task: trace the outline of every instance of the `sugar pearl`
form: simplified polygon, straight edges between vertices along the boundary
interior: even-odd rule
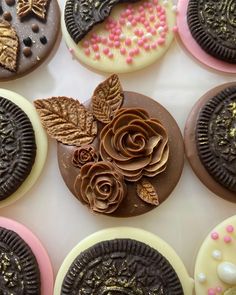
[[[197,276],[198,281],[201,283],[207,282],[206,281],[206,275],[203,273],[199,273]]]
[[[212,257],[216,260],[221,260],[222,258],[222,254],[220,250],[214,250],[212,253]]]
[[[226,228],[226,230],[228,233],[232,233],[234,231],[234,227],[232,225],[228,225]]]

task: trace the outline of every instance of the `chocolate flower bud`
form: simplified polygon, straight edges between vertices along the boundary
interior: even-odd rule
[[[119,110],[113,120],[102,129],[100,136],[100,154],[103,160],[112,162],[115,166],[124,176],[125,180],[133,182],[138,181],[143,176],[153,177],[162,172],[166,169],[169,154],[168,137],[164,128],[157,119],[150,118],[147,112],[142,109],[124,108]]]
[[[87,163],[92,162],[97,162],[99,157],[98,154],[93,146],[89,145],[85,145],[75,150],[72,161],[74,166],[80,168]]]
[[[76,193],[76,197],[83,203],[89,207],[95,212],[108,214],[114,212],[118,207],[122,201],[126,194],[126,184],[125,186],[123,175],[118,171],[115,168],[110,162],[105,162],[101,161],[96,163],[89,163],[82,166],[80,173],[77,177],[75,182],[74,187]]]

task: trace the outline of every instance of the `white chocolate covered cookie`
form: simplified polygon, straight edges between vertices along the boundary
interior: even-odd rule
[[[215,227],[206,238],[201,247],[197,257],[195,268],[195,285],[196,295],[236,295],[236,247],[236,216],[233,216]]]

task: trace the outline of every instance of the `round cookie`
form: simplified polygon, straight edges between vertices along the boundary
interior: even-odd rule
[[[236,228],[236,216],[232,216],[215,227],[209,234],[204,241],[198,253],[195,266],[195,287],[196,295],[218,295],[222,294],[227,295],[234,295],[236,290],[236,267],[235,246],[236,238],[235,234]]]
[[[40,115],[43,124],[50,136],[58,140],[58,159],[60,171],[66,184],[74,196],[94,213],[104,214],[117,217],[130,217],[146,213],[165,201],[177,184],[182,173],[184,158],[182,135],[177,124],[171,115],[160,104],[145,96],[134,92],[122,92],[117,75],[112,75],[97,87],[87,109],[76,100],[62,97],[35,101],[35,105]],[[69,111],[77,115],[68,119]],[[79,118],[86,118],[82,122]],[[54,117],[55,121],[50,120]],[[76,123],[78,127],[74,128]]]
[[[184,46],[190,54],[203,64],[209,67],[223,72],[232,73],[236,73],[236,65],[225,61],[215,57],[215,56],[211,55],[204,50],[202,48],[193,37],[188,26],[187,15],[189,0],[182,0],[178,2],[177,26],[178,28],[179,36]],[[218,13],[222,14],[222,19],[227,19],[228,25],[232,28],[234,28],[233,18],[231,18],[231,13],[233,17],[233,10],[230,13],[230,6],[232,4],[234,5],[232,0],[230,5],[224,2],[220,1],[220,4],[213,1],[207,1],[213,3],[212,5],[224,5],[228,5],[225,11],[225,7]],[[195,34],[199,34],[199,30],[195,30]],[[193,28],[200,25],[198,22]],[[227,36],[225,34],[221,35],[221,37]],[[192,1],[196,4],[200,2]],[[218,8],[214,9],[214,13],[218,10],[216,9]],[[221,29],[225,29],[221,25]],[[206,1],[202,1],[201,3],[201,4]],[[227,10],[229,12],[227,15]],[[228,14],[230,16],[228,19]]]
[[[53,273],[51,263],[47,253],[39,240],[25,226],[7,218],[0,217],[0,241],[1,239],[0,256],[1,267],[0,274],[0,290],[6,294],[21,295],[19,294],[30,295],[47,295],[53,293]]]
[[[38,116],[33,107],[26,99],[15,93],[4,89],[0,89],[0,102],[1,126],[0,130],[1,134],[1,156],[0,163],[1,169],[0,194],[0,207],[6,206],[14,202],[22,196],[34,185],[42,170],[46,159],[47,151],[47,137],[40,123]]]
[[[11,2],[2,0],[0,8],[0,45],[1,49],[0,64],[0,81],[10,80],[15,79],[30,72],[40,65],[50,54],[57,40],[60,29],[60,12],[58,4],[56,0],[33,1],[27,0],[19,0]]]
[[[103,8],[103,2],[95,8],[89,10],[93,12],[88,16],[88,13],[83,13],[83,8],[86,12],[87,6],[92,4],[86,3],[82,5],[79,0],[68,0],[65,7],[64,15],[62,21],[62,29],[63,35],[70,52],[84,64],[94,69],[106,72],[112,72],[121,73],[130,72],[141,69],[151,64],[163,56],[169,47],[174,38],[175,24],[175,13],[176,7],[171,0],[163,1],[149,0],[151,1],[134,1],[138,3],[127,3],[133,1],[114,1],[111,3],[128,2],[111,6],[106,2],[107,7]],[[78,32],[78,27],[81,28],[84,17],[86,25],[84,30]],[[104,20],[101,24],[97,24],[98,20],[101,22],[101,16]],[[91,23],[95,24],[91,30]]]
[[[228,200],[235,202],[236,198],[235,185],[236,181],[235,160],[235,120],[236,90],[236,83],[227,83],[211,90],[204,95],[195,105],[190,113],[186,123],[184,139],[186,155],[193,170],[202,182],[213,192],[219,196]]]
[[[67,280],[68,272],[75,260],[85,257],[92,261],[90,271],[85,270],[83,278],[87,278],[92,271],[96,271],[98,285],[92,284],[87,287],[91,295],[96,293],[98,287],[103,294],[108,294],[109,290],[113,294],[145,294],[152,291],[155,292],[161,288],[163,294],[192,294],[193,288],[193,281],[188,275],[183,263],[170,246],[156,236],[152,234],[139,229],[121,227],[123,228],[114,228],[103,230],[92,235],[79,243],[68,255],[64,261],[58,273],[55,284],[54,295],[60,295],[71,294],[67,287]],[[87,284],[86,280],[76,279],[77,274],[69,283],[78,282],[74,285],[74,289],[78,292],[83,284]],[[108,267],[114,273],[110,275],[111,280],[106,280],[105,269]],[[101,258],[93,261],[95,256],[103,256],[102,252],[106,254],[101,262]],[[102,264],[99,268],[102,272],[98,272],[97,267]],[[169,284],[171,280],[173,284]]]

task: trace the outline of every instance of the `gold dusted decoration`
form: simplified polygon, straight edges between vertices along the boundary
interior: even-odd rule
[[[12,28],[10,23],[5,20],[1,19],[0,20],[0,65],[9,70],[13,72],[16,72],[17,66],[17,61],[19,46],[19,42],[18,37],[16,31]]]
[[[49,1],[47,0],[18,0],[17,3],[17,15],[21,18],[22,18],[30,14],[33,14],[44,20],[46,18],[46,14],[47,10],[46,8]]]
[[[145,179],[141,179],[137,184],[137,193],[138,195],[143,201],[152,205],[158,206],[159,205],[159,201],[157,193],[154,187],[150,182]]]

